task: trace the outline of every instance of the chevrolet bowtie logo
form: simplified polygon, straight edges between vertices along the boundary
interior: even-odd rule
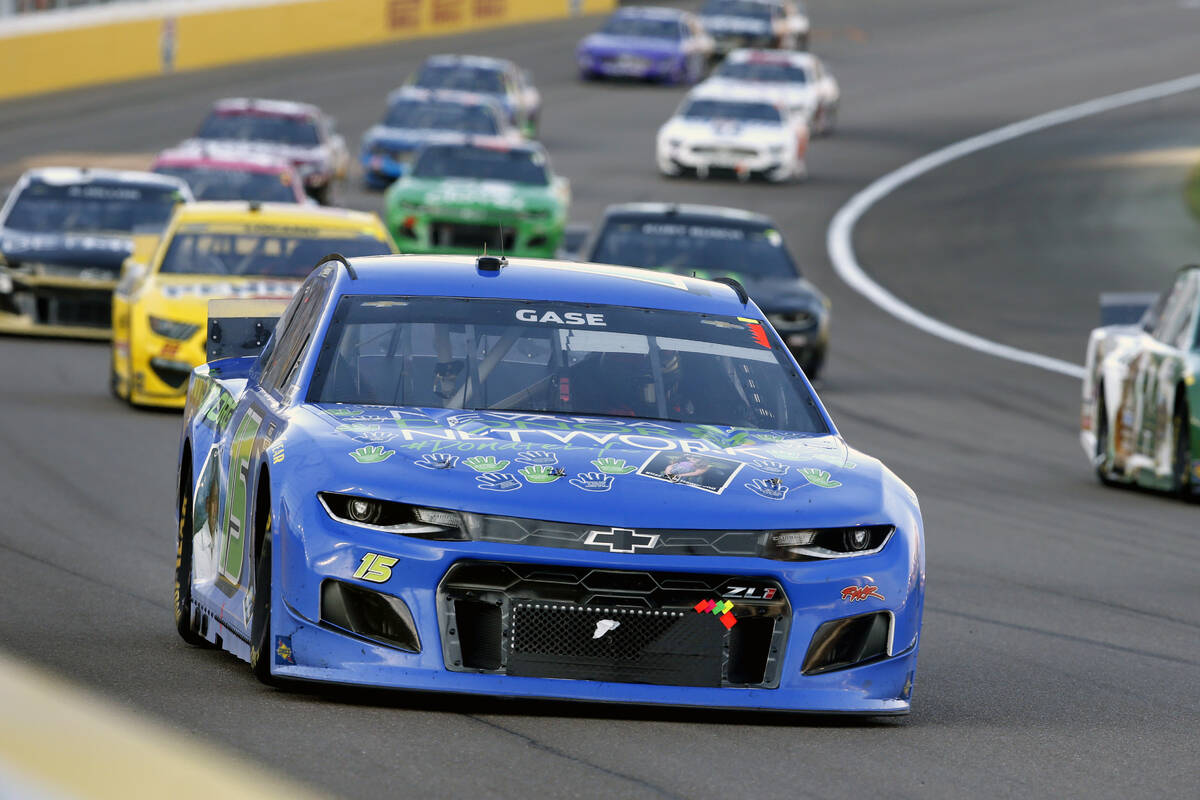
[[[641,534],[632,529],[614,528],[608,531],[594,530],[589,532],[585,541],[586,545],[606,546],[611,552],[624,553],[632,553],[640,549],[645,549],[649,550],[655,548],[660,537],[655,534]]]

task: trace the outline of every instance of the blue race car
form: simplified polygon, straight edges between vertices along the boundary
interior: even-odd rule
[[[245,301],[215,301],[209,310],[210,362],[192,373],[180,452],[175,608],[178,631],[188,643],[222,647],[245,660],[267,684],[299,680],[499,696],[896,715],[909,711],[917,658],[925,578],[922,522],[915,494],[880,462],[848,447],[776,332],[735,280],[706,281],[624,267],[498,258],[407,256],[329,258],[310,274],[273,329],[268,310],[234,313]]]
[[[631,7],[618,10],[609,17],[602,30],[584,38],[577,48],[577,62],[583,80],[593,80],[603,77],[633,78],[676,83],[694,83],[703,77],[714,50],[714,41],[693,14],[673,8]]]
[[[420,148],[431,142],[458,140],[463,134],[503,138],[516,143],[524,138],[520,131],[509,121],[507,113],[498,101],[489,96],[455,91],[428,90],[415,87],[402,87],[388,96],[387,111],[382,122],[368,129],[363,137],[360,158],[366,185],[370,188],[385,188],[397,179],[404,176]]]

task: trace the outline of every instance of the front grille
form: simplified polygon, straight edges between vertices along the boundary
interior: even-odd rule
[[[728,159],[737,158],[754,158],[758,156],[758,151],[751,148],[730,147],[709,145],[696,145],[691,148],[692,152],[699,155],[705,155],[716,158],[724,158]]]
[[[485,245],[495,252],[500,252],[513,249],[516,234],[515,227],[508,225],[503,226],[503,236],[501,226],[497,224],[486,225],[451,222],[434,222],[432,226],[432,245],[439,247],[480,249]]]
[[[444,577],[437,596],[447,669],[518,676],[673,685],[725,687],[736,686],[777,687],[791,610],[779,584],[774,579],[705,574],[615,570],[509,563],[465,561],[456,563]],[[697,603],[733,594],[733,627],[727,627],[716,615],[695,611]]]
[[[31,293],[33,317],[38,324],[88,327],[104,329],[111,327],[111,289],[98,290],[84,289],[43,288],[37,287]],[[19,299],[17,305],[24,305]]]

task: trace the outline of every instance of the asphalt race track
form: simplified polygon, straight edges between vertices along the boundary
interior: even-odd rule
[[[0,648],[278,772],[345,797],[1002,797],[1193,797],[1200,782],[1200,580],[1200,509],[1155,494],[1100,488],[1078,444],[1079,385],[1072,379],[968,351],[904,326],[847,289],[831,271],[824,232],[837,207],[878,176],[942,145],[1054,108],[1200,71],[1200,10],[1173,0],[812,0],[816,51],[827,57],[843,88],[841,128],[811,147],[809,181],[793,186],[664,180],[652,170],[653,135],[683,91],[639,85],[580,85],[571,58],[588,20],[212,71],[0,105],[0,180],[11,180],[20,163],[44,153],[149,154],[186,136],[213,98],[240,94],[313,100],[337,117],[352,146],[381,112],[383,97],[427,54],[444,50],[509,55],[533,70],[545,98],[542,135],[559,171],[573,180],[575,221],[592,222],[607,203],[636,199],[712,202],[772,213],[808,273],[834,302],[833,345],[821,392],[848,441],[889,463],[920,495],[928,534],[928,596],[914,710],[907,718],[873,720],[492,701],[381,693],[286,694],[264,688],[231,656],[188,648],[175,635],[170,611],[177,415],[131,411],[108,397],[106,346],[62,341],[0,339]],[[1200,258],[1200,227],[1183,209],[1182,180],[1197,158],[1131,156],[1198,146],[1199,92],[1116,111],[1011,142],[934,171],[883,200],[859,222],[855,242],[861,264],[902,299],[959,327],[1003,342],[1078,362],[1103,289],[1161,289],[1176,265]],[[343,200],[376,211],[382,200],[349,184]]]

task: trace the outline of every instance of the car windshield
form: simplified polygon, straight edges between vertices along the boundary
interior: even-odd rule
[[[715,76],[733,80],[763,82],[780,82],[802,84],[807,83],[807,73],[803,68],[784,61],[758,61],[754,60],[734,62],[727,60],[716,69]]]
[[[776,278],[795,278],[799,274],[778,231],[762,224],[728,222],[721,220],[686,220],[655,217],[612,219],[605,225],[588,260],[596,262],[655,269],[704,278],[720,276],[747,276],[755,279]]]
[[[298,196],[293,186],[291,175],[287,172],[269,173],[201,166],[162,166],[155,169],[156,173],[176,176],[187,181],[196,200],[251,200],[265,202],[297,203]]]
[[[427,64],[420,70],[414,84],[419,87],[435,89],[451,89],[503,96],[506,92],[503,74],[499,69],[461,64]]]
[[[603,28],[603,33],[615,36],[628,36],[677,40],[681,38],[680,24],[677,20],[645,17],[617,15],[610,18]]]
[[[542,153],[536,150],[493,148],[465,145],[438,145],[425,147],[420,153],[412,169],[411,177],[425,179],[460,178],[501,181],[528,185],[547,186],[549,181],[545,159]]]
[[[710,120],[722,119],[739,121],[747,123],[770,125],[778,125],[782,123],[782,116],[778,108],[768,103],[707,99],[695,99],[686,105],[680,115],[687,119]]]
[[[387,254],[391,252],[387,243],[369,235],[356,234],[343,230],[322,231],[314,228],[284,227],[273,229],[271,225],[253,226],[253,232],[246,226],[198,226],[191,229],[183,228],[172,238],[159,269],[160,273],[169,274],[234,276],[261,276],[304,278],[322,258],[331,253],[339,253],[347,257]]]
[[[314,121],[305,118],[255,112],[235,112],[219,111],[213,113],[204,121],[196,137],[201,139],[269,142],[292,146],[315,147],[321,143]]]
[[[150,186],[116,182],[94,182],[64,185],[33,181],[26,185],[17,197],[3,223],[4,227],[27,232],[136,233],[158,233],[165,227],[176,205],[182,199],[176,189],[166,186]]]
[[[703,7],[700,13],[705,16],[730,16],[751,17],[763,19],[770,19],[770,7],[765,3],[752,0],[710,0]]]
[[[495,116],[482,106],[460,103],[410,99],[402,99],[393,103],[389,108],[383,124],[390,127],[412,129],[454,131],[471,134],[492,135],[500,133]]]
[[[760,323],[743,318],[630,307],[505,300],[352,295],[342,298],[330,324],[307,396],[308,402],[369,404],[476,410],[488,409],[591,416],[622,416],[765,429],[823,433],[828,430],[809,390],[784,356],[776,336]]]

